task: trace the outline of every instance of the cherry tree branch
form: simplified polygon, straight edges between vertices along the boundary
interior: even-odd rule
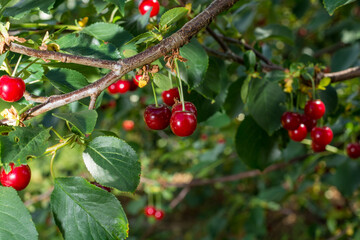
[[[184,25],[181,29],[176,32],[169,37],[163,40],[158,44],[130,58],[119,60],[116,64],[112,61],[95,60],[83,57],[68,55],[64,58],[64,55],[58,53],[46,51],[33,50],[31,51],[27,48],[22,48],[17,44],[12,43],[9,50],[16,50],[24,55],[33,56],[41,58],[46,58],[75,63],[86,65],[103,67],[104,66],[108,66],[108,68],[113,70],[105,76],[97,81],[85,87],[63,95],[49,97],[48,101],[28,110],[25,114],[24,118],[27,119],[67,104],[90,96],[99,94],[110,85],[123,75],[134,69],[150,63],[165,55],[173,49],[179,48],[189,42],[191,38],[210,23],[216,16],[229,8],[239,0],[214,0],[206,9]]]
[[[60,61],[66,63],[72,63],[101,68],[109,69],[114,71],[118,70],[119,66],[117,61],[97,59],[95,58],[80,56],[73,55],[52,51],[46,51],[33,49],[13,42],[9,48],[10,51],[29,56],[38,58],[54,60]]]
[[[251,178],[269,173],[277,170],[282,169],[297,162],[302,161],[311,155],[307,154],[299,157],[294,158],[287,162],[282,162],[271,165],[266,168],[262,171],[256,169],[238,173],[233,175],[226,176],[210,179],[194,179],[188,183],[180,183],[162,182],[160,183],[154,180],[141,177],[141,182],[148,184],[159,184],[165,187],[175,187],[184,188],[198,186],[211,185],[217,183],[229,182],[234,181],[238,181],[244,179]]]
[[[329,77],[330,78],[332,83],[339,82],[351,79],[358,77],[360,77],[360,66],[358,66],[356,67],[350,68],[345,70],[339,71],[338,72],[326,73],[321,76],[321,78],[325,77]]]

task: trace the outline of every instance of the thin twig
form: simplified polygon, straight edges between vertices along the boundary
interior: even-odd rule
[[[48,101],[48,97],[37,96],[30,93],[26,91],[25,91],[24,95],[23,95],[26,100],[29,101],[35,102],[38,103],[44,103]]]
[[[190,190],[190,187],[188,186],[184,188],[180,191],[180,192],[177,197],[173,199],[169,205],[171,209],[174,209],[186,196]]]
[[[207,32],[215,39],[223,50],[225,52],[226,52],[230,51],[229,47],[226,44],[220,37],[219,39],[219,37],[209,26],[207,27],[206,28]]]
[[[88,109],[91,110],[95,109],[96,102],[98,95],[99,94],[94,94],[90,96],[90,101]]]
[[[328,73],[323,74],[323,77],[328,77],[330,78],[332,83],[338,82],[351,79],[358,77],[360,77],[360,66],[356,66],[358,67],[355,67],[340,71],[336,72]]]

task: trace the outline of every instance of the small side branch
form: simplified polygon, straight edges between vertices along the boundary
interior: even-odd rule
[[[11,43],[9,50],[17,53],[38,58],[55,60],[60,61],[66,63],[72,63],[101,68],[109,69],[114,71],[118,69],[119,65],[117,61],[105,60],[73,55],[51,51],[36,50],[16,43]]]
[[[98,97],[99,94],[94,94],[90,96],[90,101],[88,109],[91,110],[95,109],[96,101]]]
[[[356,66],[358,67],[355,67],[340,71],[336,72],[328,73],[323,74],[323,77],[328,77],[330,78],[332,83],[339,82],[355,78],[360,77],[360,66]]]
[[[38,96],[28,93],[30,92],[25,91],[24,95],[23,95],[26,100],[29,101],[35,102],[38,103],[44,103],[48,101],[48,97]]]

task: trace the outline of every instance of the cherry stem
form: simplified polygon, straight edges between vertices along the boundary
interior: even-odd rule
[[[156,209],[161,209],[161,197],[160,193],[157,193],[156,196]]]
[[[20,76],[20,74],[32,65],[40,59],[38,58],[37,58],[31,62],[25,67],[14,76],[16,77]]]
[[[13,71],[11,76],[14,77],[16,76],[16,72],[19,65],[21,61],[23,55],[19,55],[21,56],[19,57],[15,67]]]
[[[330,145],[326,145],[326,148],[325,146],[326,151],[337,154],[341,154],[344,155],[343,151],[342,151],[335,147]],[[301,141],[302,144],[303,142],[303,144],[311,146],[312,142],[313,141],[309,139],[305,139]],[[322,152],[325,154],[326,154],[326,152]],[[327,154],[329,154],[328,152]]]
[[[315,83],[313,77],[309,74],[307,72],[307,76],[310,78],[312,85],[313,99],[316,99],[316,94]]]
[[[50,172],[53,179],[55,179],[55,175],[53,167],[54,160],[56,155],[56,151],[55,150],[52,154],[51,160],[50,163]]]
[[[170,87],[172,90],[173,86],[172,81],[171,69],[168,73],[168,75],[170,82]]]
[[[18,113],[19,117],[21,115],[26,111],[34,106],[34,104],[30,104],[20,110]]]
[[[150,193],[148,198],[148,202],[150,206],[154,206],[153,203],[154,205],[153,197],[152,193]]]
[[[50,129],[57,135],[57,136],[60,140],[64,140],[64,138],[53,128]]]
[[[155,88],[153,81],[154,80],[151,80],[151,84],[154,96],[155,103],[156,107],[158,107],[158,103],[156,95]]]
[[[180,76],[179,68],[178,65],[177,58],[175,58],[175,63],[177,76],[179,83],[180,94],[180,98],[182,105],[182,111],[185,111],[185,106],[183,93],[182,82]]]
[[[301,96],[299,92],[298,92],[297,96],[296,105],[296,112],[300,111],[299,110],[299,106],[301,99],[300,101],[300,96]]]
[[[293,111],[293,94],[294,93],[290,92],[290,110]]]

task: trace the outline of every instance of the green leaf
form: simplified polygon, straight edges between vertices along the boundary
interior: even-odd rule
[[[83,135],[92,133],[95,127],[98,115],[96,111],[94,110],[84,110],[79,112],[71,113],[53,113],[53,117],[54,116],[69,122],[70,123]]]
[[[357,190],[360,185],[360,175],[358,174],[360,170],[360,166],[358,162],[350,161],[346,161],[345,163],[340,166],[338,166],[337,165],[335,174],[330,175],[327,181],[331,184],[335,185],[342,194],[346,196],[351,196],[355,190]]]
[[[135,191],[139,183],[141,169],[136,152],[124,141],[118,138],[112,137],[97,137],[90,142],[83,153],[83,157],[86,167],[95,179],[100,183],[104,185],[116,188],[122,191],[131,192]]]
[[[3,16],[8,17],[12,17],[18,19],[22,18],[25,14],[29,13],[30,11],[39,9],[44,12],[49,12],[49,11],[53,6],[55,2],[55,0],[49,0],[45,1],[41,0],[24,0],[19,2],[15,5],[11,7],[6,8],[4,12],[3,11]]]
[[[250,70],[250,71],[254,71],[254,69],[256,62],[256,57],[253,51],[251,50],[249,50],[245,52],[244,56],[244,60],[246,68]]]
[[[208,120],[203,123],[206,125],[211,126],[217,128],[221,128],[229,124],[230,124],[231,120],[225,113],[217,112],[215,114],[207,119]]]
[[[125,4],[126,0],[106,0],[107,2],[115,4],[119,9],[122,16],[126,15],[125,14],[125,10],[124,12],[125,6]]]
[[[0,239],[23,240],[34,240],[38,239],[38,234],[36,230],[35,226],[28,211],[21,200],[17,193],[13,188],[9,187],[4,187],[0,186],[0,220],[1,224],[0,231]]]
[[[294,38],[292,31],[288,28],[282,25],[276,24],[270,24],[264,27],[257,27],[255,30],[255,35],[257,40],[262,40],[276,38],[274,39],[279,39],[289,44],[293,44]]]
[[[57,224],[65,239],[72,240],[88,240],[92,239],[96,240],[109,239],[123,239],[127,238],[128,222],[125,214],[119,202],[115,196],[108,192],[96,186],[89,183],[85,180],[79,177],[69,177],[67,178],[56,178],[54,191],[51,196],[51,207]]]
[[[360,44],[357,43],[350,46],[343,48],[341,48],[332,55],[331,62],[331,70],[335,72],[335,71],[339,71],[344,70],[355,65],[358,59],[360,50]]]
[[[354,2],[356,0],[323,0],[325,7],[329,14],[332,15],[336,9],[337,9],[347,4]]]
[[[88,85],[89,84],[87,80],[82,74],[77,71],[69,69],[62,68],[58,69],[53,69],[48,72],[45,76],[49,79],[52,85],[60,91],[64,93],[66,93],[79,89]]]
[[[15,165],[26,164],[28,158],[33,158],[41,156],[45,151],[48,144],[47,140],[50,136],[49,132],[49,128],[37,127],[14,127],[15,131],[10,132],[7,136],[0,136],[1,152],[1,159],[2,163],[7,164],[11,162],[15,162]]]
[[[0,55],[0,65],[1,67],[8,54],[8,52],[6,52]]]
[[[188,11],[189,10],[183,7],[176,7],[178,8],[174,8],[164,13],[161,17],[159,24],[160,29],[163,29],[172,24],[176,22],[182,18],[187,15]]]
[[[269,136],[255,121],[251,116],[247,116],[238,128],[235,139],[236,150],[241,160],[247,165],[252,168],[263,169],[270,165],[272,160],[276,157],[274,146],[276,142],[275,138]]]
[[[98,22],[84,28],[82,31],[83,32],[98,39],[103,41],[112,43],[114,46],[119,47],[121,46],[132,39],[132,35],[121,27],[119,25],[110,23]]]
[[[156,73],[152,76],[154,77],[154,82],[157,86],[158,87],[163,90],[168,90],[172,87],[172,83],[170,81],[169,77],[166,76],[160,73]]]
[[[183,63],[179,62],[179,65],[184,65],[183,70],[186,72],[181,72],[182,75],[187,75],[181,78],[186,81],[190,88],[193,89],[199,86],[202,82],[206,73],[208,67],[209,61],[208,55],[199,42],[194,38],[190,43],[182,47],[180,51],[181,56],[187,59],[187,62]]]
[[[68,34],[55,41],[60,45],[60,49],[75,55],[79,55],[97,58],[111,60],[117,60],[121,58],[120,54],[114,45],[110,43],[105,44],[105,43],[93,43],[93,37],[83,33],[71,33],[73,34]]]
[[[126,45],[132,43],[136,44],[136,45],[140,44],[144,42],[151,41],[149,42],[156,40],[155,35],[151,32],[147,32],[140,34],[133,38],[129,41],[126,44]]]
[[[338,105],[339,101],[337,92],[335,88],[330,85],[328,85],[324,91],[319,91],[320,99],[322,100],[326,107],[326,110],[324,118],[328,117],[330,115],[335,112],[338,108]]]
[[[271,136],[275,131],[279,129],[281,125],[280,120],[282,115],[285,110],[285,102],[286,98],[285,94],[281,88],[277,83],[259,79],[253,79],[250,84],[248,101],[247,104],[250,113],[258,124]]]
[[[325,90],[327,86],[331,83],[331,78],[327,77],[324,77],[326,78],[321,79],[319,85],[318,84],[318,89],[323,90]]]

